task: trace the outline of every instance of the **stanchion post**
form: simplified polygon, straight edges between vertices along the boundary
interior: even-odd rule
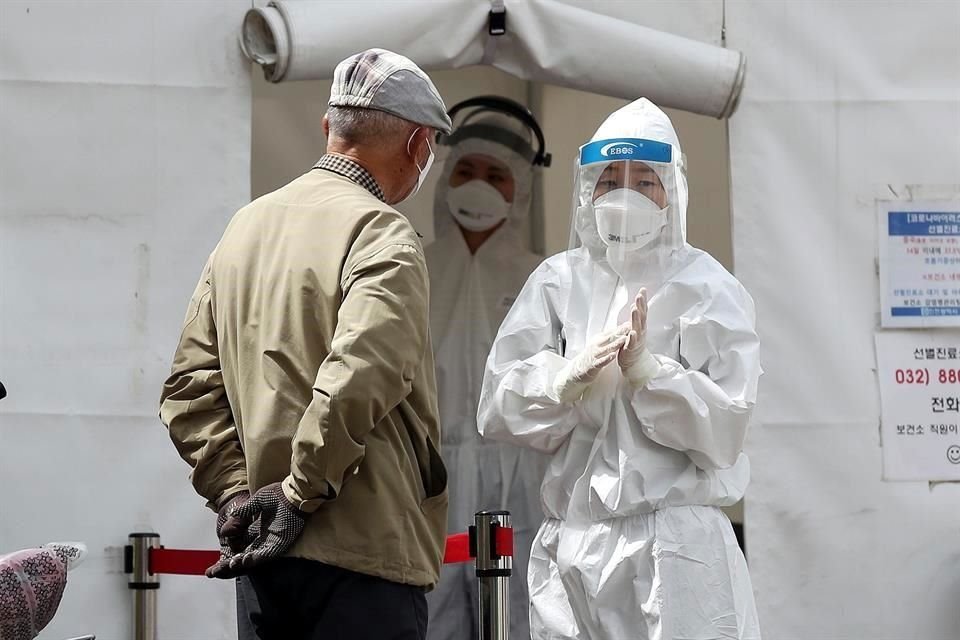
[[[471,546],[476,558],[476,574],[479,584],[479,640],[509,640],[510,617],[509,604],[509,581],[512,571],[512,554],[501,554],[497,547],[497,529],[501,527],[510,528],[511,523],[509,511],[485,511],[475,514],[475,526],[470,528]]]
[[[160,538],[158,533],[130,533],[129,544],[125,550],[125,569],[129,576],[128,587],[133,593],[133,612],[134,640],[157,640],[157,591],[160,586],[159,576],[150,571],[150,550],[160,548]]]

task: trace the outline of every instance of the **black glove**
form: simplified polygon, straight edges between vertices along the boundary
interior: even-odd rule
[[[205,574],[209,577],[213,577],[212,573],[216,567],[229,561],[235,554],[243,551],[249,543],[256,538],[256,532],[251,531],[251,528],[240,528],[232,527],[228,530],[231,535],[224,535],[223,531],[226,524],[233,516],[233,510],[251,499],[249,491],[244,490],[228,496],[222,503],[218,511],[216,530],[220,545],[220,558],[216,564],[208,568]]]
[[[265,486],[255,493],[251,499],[231,509],[220,531],[221,537],[231,540],[241,539],[252,526],[259,525],[259,535],[240,552],[221,560],[207,571],[208,577],[227,579],[236,577],[272,559],[283,556],[302,533],[308,515],[292,505],[283,493],[280,482]]]

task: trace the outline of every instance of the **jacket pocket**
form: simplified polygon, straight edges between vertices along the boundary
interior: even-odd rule
[[[398,435],[406,456],[410,471],[416,474],[413,478],[416,482],[419,492],[418,499],[422,501],[440,495],[445,491],[447,484],[447,472],[440,454],[429,437],[417,431],[411,424],[404,422],[398,428]]]
[[[447,487],[447,472],[441,456],[429,438],[426,441],[427,454],[428,458],[426,468],[426,477],[423,477],[424,471],[424,465],[418,465],[421,471],[425,496],[425,500],[438,496],[444,493]]]

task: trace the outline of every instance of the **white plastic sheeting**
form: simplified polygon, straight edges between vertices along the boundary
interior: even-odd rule
[[[255,62],[262,65],[267,79],[275,81],[330,78],[336,63],[356,51],[374,45],[403,53],[428,70],[487,64],[524,79],[628,99],[645,96],[660,105],[723,118],[734,111],[743,82],[745,62],[741,53],[641,26],[644,8],[637,4],[634,20],[626,20],[554,0],[408,0],[401,2],[318,2],[310,0],[272,0],[267,6],[251,10],[244,22],[240,38],[246,53]],[[506,11],[506,29],[504,35],[489,34],[489,14]]]
[[[187,21],[180,2],[3,1],[0,11],[0,375],[11,395],[0,403],[0,552],[64,538],[87,540],[92,558],[71,575],[63,605],[46,636],[56,639],[90,631],[107,640],[129,637],[128,596],[120,570],[119,546],[132,528],[156,528],[168,546],[212,548],[210,524],[155,416],[156,397],[199,266],[233,211],[248,199],[249,90],[235,42],[247,1],[193,1]],[[751,566],[765,636],[784,640],[955,639],[960,623],[958,486],[880,483],[879,416],[872,342],[877,310],[875,198],[914,192],[950,193],[960,174],[960,4],[953,2],[791,3],[727,0],[729,43],[749,55],[751,68],[743,103],[731,124],[737,273],[757,299],[766,369],[750,451],[754,469],[747,524]],[[196,578],[167,577],[161,590],[162,635],[181,640],[232,638],[233,606],[230,587]],[[719,31],[719,2],[592,2],[589,9],[703,40]],[[459,23],[412,20],[409,9],[391,26],[407,40],[341,20],[343,55],[373,45],[448,53]],[[582,38],[575,24],[543,34],[553,55],[575,60],[578,50],[618,53],[600,38]],[[482,11],[458,14],[482,40],[489,6],[479,1]],[[331,20],[357,2],[325,2]],[[576,113],[564,120],[568,128],[581,126]],[[914,186],[947,184],[941,191]]]
[[[131,638],[130,595],[122,569],[122,546],[132,530],[157,530],[170,547],[215,548],[214,518],[189,486],[187,465],[180,461],[156,415],[161,382],[166,375],[187,302],[205,259],[232,213],[249,200],[250,93],[248,68],[236,44],[236,31],[250,0],[192,1],[187,21],[179,1],[6,1],[0,2],[0,377],[10,395],[0,403],[0,553],[59,539],[83,540],[89,544],[90,558],[71,575],[59,612],[42,637],[57,639],[92,633],[105,640]],[[160,592],[161,637],[182,640],[214,640],[236,636],[232,585],[194,577],[166,577]]]
[[[752,61],[751,76],[737,115],[730,123],[736,272],[757,301],[765,371],[755,427],[748,448],[754,472],[746,515],[749,558],[764,636],[781,640],[956,639],[960,628],[960,484],[882,483],[874,333],[879,321],[875,200],[953,191],[933,186],[960,182],[960,3],[950,0],[925,2],[893,1],[862,3],[727,2],[727,31],[731,45],[742,49]]]

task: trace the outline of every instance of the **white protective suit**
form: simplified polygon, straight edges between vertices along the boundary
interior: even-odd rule
[[[534,541],[529,570],[533,639],[648,640],[758,639],[760,635],[749,574],[729,521],[719,508],[739,501],[749,480],[749,462],[742,449],[761,371],[753,301],[740,283],[709,255],[685,243],[686,184],[678,138],[666,114],[643,98],[610,115],[593,137],[594,142],[628,138],[669,144],[670,163],[655,168],[667,192],[666,220],[653,241],[632,252],[617,252],[599,237],[592,199],[603,163],[579,166],[573,249],[548,259],[531,275],[499,331],[488,359],[477,423],[485,436],[526,446],[553,455],[540,491],[547,518]],[[615,359],[576,401],[561,402],[554,385],[559,374],[592,337],[630,320],[634,297],[645,286],[649,303],[646,344],[655,359],[656,374],[639,389],[625,379]]]
[[[531,543],[544,517],[538,491],[548,459],[541,454],[481,438],[476,425],[477,408],[485,362],[497,330],[527,278],[542,259],[527,248],[522,231],[530,210],[533,172],[530,153],[520,153],[486,137],[468,137],[455,143],[445,160],[436,193],[434,213],[438,239],[425,249],[431,284],[431,330],[434,344],[442,438],[441,452],[448,472],[449,509],[448,526],[451,533],[467,530],[477,511],[503,509],[511,511],[515,540],[514,572],[511,581],[511,640],[529,639],[526,573]],[[472,256],[458,226],[453,222],[447,201],[450,177],[457,160],[470,153],[491,156],[509,167],[515,182],[515,193],[507,220]],[[428,596],[430,640],[461,640],[477,636],[478,595],[473,564],[444,565],[439,584]],[[479,124],[525,134],[511,117],[485,115]]]

